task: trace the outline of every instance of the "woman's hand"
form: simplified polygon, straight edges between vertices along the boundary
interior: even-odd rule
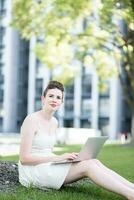
[[[65,153],[61,155],[58,156],[56,160],[57,161],[69,160],[73,160],[77,158],[78,154],[79,153],[73,152],[71,153]]]

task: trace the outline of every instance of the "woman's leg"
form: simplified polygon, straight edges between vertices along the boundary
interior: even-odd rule
[[[102,169],[107,171],[108,174],[112,176],[119,181],[132,189],[134,189],[134,184],[129,181],[123,177],[119,175],[119,174],[112,170],[108,168],[104,165],[98,160],[95,160],[95,161]]]
[[[134,190],[121,183],[113,177],[107,173],[107,171],[101,168],[97,163],[96,159],[90,159],[92,160],[87,160],[77,163],[73,163],[67,176],[64,183],[65,184],[73,182],[85,177],[89,177],[92,180],[97,184],[109,190],[124,196],[130,200],[134,200]]]

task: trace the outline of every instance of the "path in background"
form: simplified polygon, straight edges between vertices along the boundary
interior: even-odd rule
[[[20,136],[21,135],[12,133],[10,134],[2,134],[1,132],[0,137],[0,156],[14,155],[19,154],[19,148],[20,140]]]
[[[4,134],[0,133],[0,156],[16,155],[19,154],[20,137],[20,135],[18,134]],[[118,144],[125,143],[125,141],[123,142],[120,140],[107,140],[106,144]],[[72,143],[76,144],[76,141],[74,138],[75,141],[71,141],[71,144],[74,144]],[[59,150],[60,152],[61,148],[57,148],[57,146],[55,150],[57,151]],[[82,140],[81,138],[79,138],[79,140],[81,139],[82,142],[83,137]],[[82,137],[82,136],[83,135],[79,136],[80,137]]]

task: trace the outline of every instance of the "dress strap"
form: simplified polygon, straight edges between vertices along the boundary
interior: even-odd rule
[[[39,120],[37,123],[38,130],[39,128],[41,131],[41,124]]]

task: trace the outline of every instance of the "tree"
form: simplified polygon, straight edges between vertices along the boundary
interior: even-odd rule
[[[41,62],[46,64],[52,70],[52,75],[61,78],[61,74],[57,74],[57,67],[59,69],[65,82],[71,79],[75,75],[77,74],[78,68],[73,66],[74,60],[82,62],[85,67],[89,67],[93,65],[96,67],[98,73],[101,89],[105,88],[105,81],[118,72],[125,91],[127,101],[134,114],[134,82],[133,78],[134,74],[133,58],[134,46],[133,34],[134,30],[134,26],[132,22],[134,10],[134,4],[132,0],[125,0],[121,2],[118,0],[102,0],[101,2],[98,0],[56,0],[13,0],[13,13],[12,24],[21,34],[23,38],[28,39],[34,36],[38,38],[35,50],[37,57]],[[126,27],[125,31],[123,31],[122,27]],[[70,75],[68,80],[68,75]]]
[[[37,1],[31,0],[27,1],[23,0],[13,0],[13,13],[12,24],[21,34],[23,38],[28,39],[34,36],[38,37],[37,44],[35,50],[37,57],[42,63],[46,64],[51,70],[53,76],[56,76],[56,80],[57,79],[62,77],[64,82],[65,82],[73,78],[79,71],[78,67],[74,67],[74,60],[78,60],[83,62],[86,66],[95,63],[98,69],[98,74],[101,75],[105,70],[105,76],[100,78],[106,80],[116,69],[111,61],[111,65],[107,65],[108,59],[106,59],[107,56],[106,51],[101,51],[97,42],[96,37],[101,38],[107,37],[105,39],[109,36],[106,31],[98,31],[99,37],[94,35],[95,29],[97,29],[95,24],[86,25],[86,27],[82,27],[87,23],[87,18],[91,18],[91,21],[94,20],[93,14],[94,12],[94,6],[92,1],[86,0],[77,0],[75,1],[71,0],[67,1],[63,0],[47,0]],[[95,49],[98,48],[98,50],[94,55],[93,50]],[[97,61],[99,56],[101,61],[99,64]],[[113,57],[112,52],[109,56]],[[90,43],[90,49],[88,48]],[[59,70],[56,69],[59,68]]]
[[[100,17],[101,21],[100,23],[103,30],[107,30],[107,31],[111,30],[111,34],[113,35],[113,46],[117,47],[120,51],[121,53],[120,64],[118,70],[119,75],[122,85],[124,93],[125,98],[130,108],[132,115],[131,126],[131,130],[132,138],[131,143],[134,144],[134,1],[132,0],[126,0],[122,1],[114,0],[107,1],[109,0],[102,2],[103,3],[103,7],[100,11]]]

